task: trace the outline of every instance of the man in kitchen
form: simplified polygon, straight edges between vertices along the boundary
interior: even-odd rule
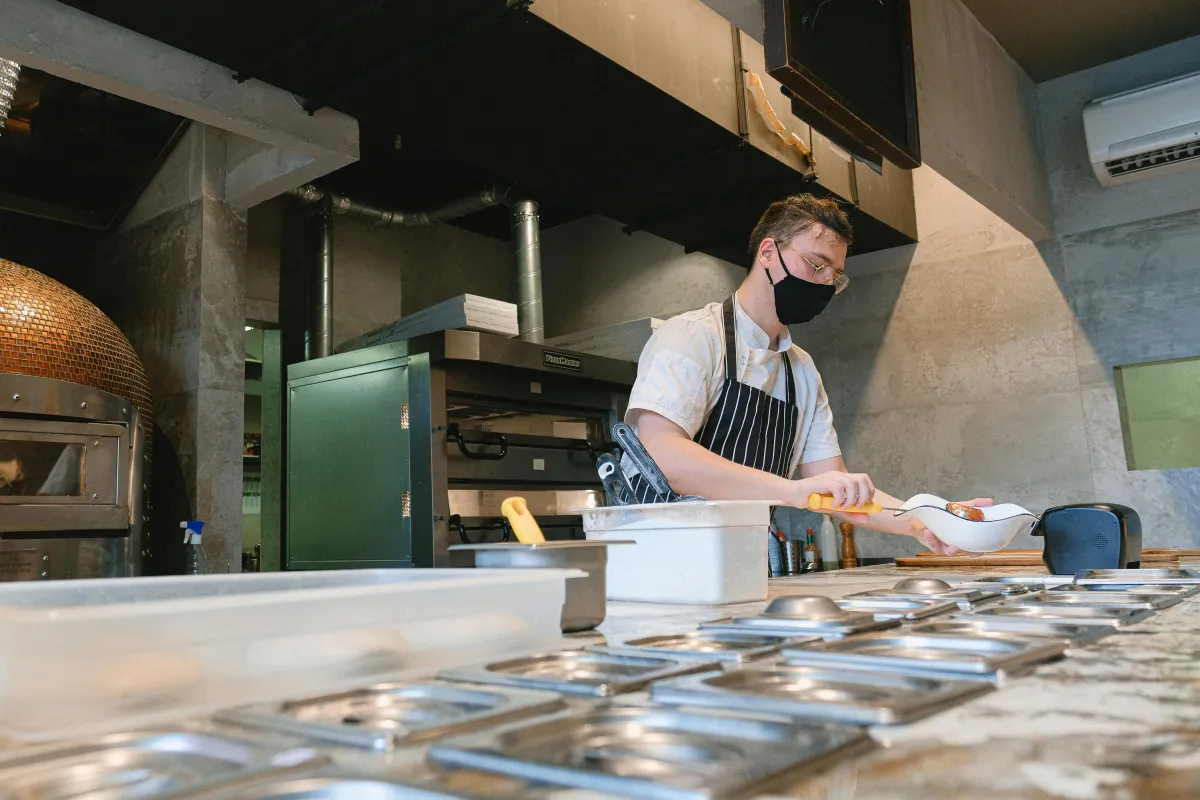
[[[838,202],[802,193],[771,204],[753,230],[750,241],[751,269],[733,297],[669,319],[659,327],[642,351],[626,418],[677,494],[718,500],[765,499],[806,509],[811,493],[832,495],[835,508],[853,508],[873,500],[885,507],[898,508],[902,502],[877,488],[866,474],[850,473],[842,457],[826,393],[812,357],[793,343],[787,326],[809,322],[850,285],[843,269],[853,229]],[[956,553],[920,524],[885,511],[877,514],[833,514],[837,517],[878,531],[913,536],[935,552]],[[670,497],[658,494],[626,458],[624,466],[639,502],[666,502]],[[967,505],[990,505],[990,500],[971,500]]]

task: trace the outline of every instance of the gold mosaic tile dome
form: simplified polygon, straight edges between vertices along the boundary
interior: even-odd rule
[[[141,413],[141,425],[149,435],[153,429],[153,411],[146,375],[137,354],[117,326],[91,302],[62,284],[36,271],[0,258],[0,373],[11,372],[72,382],[102,390],[130,401]]]

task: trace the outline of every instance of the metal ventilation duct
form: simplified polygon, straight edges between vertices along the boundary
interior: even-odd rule
[[[312,359],[333,355],[332,277],[333,273],[333,215],[343,215],[380,227],[414,227],[446,222],[505,202],[505,194],[494,187],[486,187],[472,194],[451,201],[426,211],[407,212],[367,205],[340,194],[324,191],[310,184],[288,190],[287,194],[315,207],[309,211],[305,234],[310,285],[309,316],[310,339],[308,357]],[[537,203],[523,201],[532,207],[532,230],[533,254],[524,256],[526,262],[536,264],[538,337],[541,342],[541,298],[540,255],[537,251]],[[525,326],[522,321],[520,329],[524,338]]]
[[[501,204],[505,201],[505,194],[495,187],[486,187],[472,194],[451,201],[426,211],[403,211],[369,205],[339,194],[325,191],[311,184],[307,184],[288,191],[287,194],[300,200],[306,204],[312,204],[327,198],[334,214],[347,216],[378,227],[405,227],[424,226],[448,221]]]
[[[512,203],[510,211],[513,260],[516,276],[519,336],[522,340],[539,343],[544,340],[544,325],[539,208],[536,201],[525,199]]]
[[[309,358],[321,358],[333,355],[333,221],[330,201],[327,197],[320,200],[310,212],[306,227],[305,246],[309,250],[308,259],[310,266],[310,292],[311,296],[309,328],[310,332],[309,347]]]

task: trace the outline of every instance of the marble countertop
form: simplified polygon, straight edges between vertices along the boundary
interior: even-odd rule
[[[1070,650],[1066,659],[1037,668],[1034,673],[1010,679],[999,690],[909,726],[872,728],[871,733],[881,747],[870,754],[841,765],[778,796],[835,800],[890,800],[1034,798],[1065,798],[1069,800],[1164,800],[1200,796],[1200,594],[1137,625],[1083,648]],[[773,580],[769,595],[818,594],[835,597],[862,590],[889,587],[901,578],[917,575],[963,581],[983,575],[1039,575],[1037,568],[996,568],[953,570],[878,566]],[[598,630],[612,645],[638,636],[692,630],[698,623],[718,617],[758,612],[765,602],[718,607],[610,602],[607,619]]]

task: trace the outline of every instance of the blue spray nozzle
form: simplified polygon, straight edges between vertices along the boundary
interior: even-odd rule
[[[185,529],[184,543],[199,541],[202,535],[202,530],[205,523],[202,521],[184,521],[180,523],[180,528]]]

